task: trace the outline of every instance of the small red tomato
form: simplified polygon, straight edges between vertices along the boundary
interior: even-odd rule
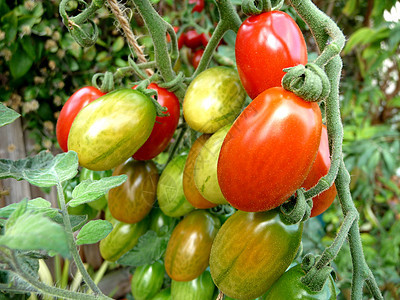
[[[309,174],[305,180],[302,185],[306,190],[311,188],[317,184],[320,178],[324,176],[328,173],[331,163],[329,149],[327,129],[323,124],[322,129],[321,139],[317,155]],[[310,217],[314,217],[322,213],[330,207],[336,196],[337,191],[334,183],[329,189],[318,195],[313,198],[313,206]]]
[[[189,0],[189,4],[195,4],[192,10],[192,13],[197,12],[201,12],[204,8],[204,0]]]
[[[195,30],[190,30],[185,33],[185,35],[184,44],[193,50],[202,46],[202,34],[200,34]]]
[[[80,89],[73,94],[67,101],[62,108],[57,122],[56,129],[56,133],[58,142],[61,148],[64,152],[68,152],[68,136],[73,122],[76,116],[80,111],[84,107],[93,101],[106,94],[96,88],[91,86],[87,86]]]
[[[253,99],[262,92],[269,88],[281,86],[281,80],[285,73],[282,69],[302,64],[307,64],[307,50],[304,38],[299,28],[294,20],[286,13],[279,11],[271,11],[250,17],[243,22],[238,31],[236,39],[235,52],[238,72],[242,83],[249,96]]]
[[[204,50],[202,49],[197,50],[194,54],[191,60],[192,66],[196,69],[198,66],[200,62],[202,56],[204,52]]]
[[[137,160],[149,160],[155,157],[165,149],[169,143],[175,131],[179,121],[180,113],[180,106],[178,98],[176,97],[174,93],[170,92],[166,89],[160,87],[154,83],[151,83],[148,87],[148,89],[153,89],[157,91],[158,96],[157,100],[161,106],[167,107],[168,111],[164,113],[170,116],[161,117],[157,117],[152,131],[149,137],[146,141],[132,157]]]

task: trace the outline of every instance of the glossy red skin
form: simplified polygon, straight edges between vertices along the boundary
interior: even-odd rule
[[[329,170],[331,164],[328,139],[327,129],[325,125],[322,125],[322,130],[321,139],[319,147],[316,158],[308,175],[302,185],[306,190],[310,189],[318,183],[319,179],[327,174]],[[322,213],[328,209],[334,200],[337,194],[335,183],[329,189],[318,195],[313,198],[313,206],[310,217],[314,217]]]
[[[267,89],[273,87],[281,86],[281,81],[284,74],[283,69],[285,68],[307,63],[307,50],[303,35],[294,20],[286,13],[279,11],[270,11],[255,16],[251,16],[243,22],[238,31],[236,39],[235,52],[238,72],[242,83],[249,96],[253,99],[262,92]]]
[[[202,56],[204,52],[204,50],[202,49],[197,50],[194,54],[191,60],[192,67],[193,66],[196,70],[200,62]]]
[[[192,13],[197,12],[201,12],[204,8],[204,0],[189,0],[189,4],[195,4],[195,5],[192,10]]]
[[[156,89],[158,96],[157,101],[162,106],[167,107],[168,111],[165,114],[169,113],[169,116],[163,117],[157,117],[152,132],[147,140],[132,157],[137,160],[149,160],[155,157],[163,151],[168,145],[178,125],[180,114],[180,108],[179,99],[172,92],[160,87],[154,83],[151,83],[148,87],[148,89]]]
[[[93,101],[106,94],[96,88],[91,86],[87,86],[80,89],[75,92],[67,101],[64,105],[60,112],[57,123],[56,128],[56,133],[58,142],[61,148],[65,152],[69,151],[67,146],[69,131],[70,133],[71,126],[76,116],[80,111],[84,107]]]
[[[195,30],[190,30],[185,33],[184,45],[194,50],[195,49],[202,46],[202,40],[205,38],[201,36],[204,34],[200,34]]]
[[[228,202],[237,209],[249,212],[255,212],[273,209],[286,201],[303,183],[310,170],[318,149],[320,141],[322,121],[318,103],[307,102],[282,88],[272,88],[265,91],[250,103],[235,121],[223,142],[217,166],[218,180],[222,193]]]

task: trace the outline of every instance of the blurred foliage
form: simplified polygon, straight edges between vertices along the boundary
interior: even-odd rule
[[[342,54],[344,64],[341,85],[341,108],[344,127],[344,144],[343,148],[346,165],[352,177],[351,190],[359,212],[365,256],[386,299],[400,299],[400,177],[400,21],[395,18],[388,18],[389,12],[397,7],[397,19],[400,14],[400,4],[395,0],[376,1],[344,0],[313,0],[318,7],[332,17],[347,37],[347,44]],[[12,1],[0,0],[0,100],[23,114],[26,126],[37,143],[37,149],[50,148],[55,142],[55,124],[58,112],[71,94],[83,85],[91,85],[91,78],[95,73],[115,70],[126,65],[130,51],[120,30],[116,28],[114,19],[106,8],[101,9],[94,20],[100,31],[99,38],[95,46],[83,49],[71,38],[58,13],[59,0],[45,1]],[[158,11],[171,24],[180,28],[178,34],[193,28],[200,33],[212,33],[219,16],[212,1],[208,0],[202,13],[191,13],[186,1],[162,1],[153,1]],[[332,242],[343,219],[339,204],[336,200],[334,204],[322,217],[315,218],[307,222],[303,241],[305,252],[319,253]],[[341,290],[340,299],[349,299],[349,291],[352,268],[350,253],[347,244],[334,261]],[[144,45],[149,59],[153,57],[151,39],[147,36],[142,20],[137,16],[131,2],[127,2],[131,24],[140,44]],[[214,57],[212,64],[233,64],[235,35],[229,31]],[[317,56],[316,45],[306,25],[291,7],[286,5],[282,8],[296,19],[302,30],[307,41],[310,61]],[[177,67],[189,77],[194,70],[190,63],[192,53],[189,48],[183,46]],[[71,6],[71,14],[79,10],[79,0]],[[190,146],[191,142],[184,139],[180,148]],[[121,84],[128,84],[138,79],[129,78]],[[234,5],[241,4],[241,0],[233,0]]]

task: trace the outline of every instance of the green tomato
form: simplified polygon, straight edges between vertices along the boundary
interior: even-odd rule
[[[150,230],[154,231],[156,232],[158,236],[163,236],[161,235],[165,234],[165,230],[169,230],[173,228],[175,226],[177,219],[166,215],[158,208],[153,208],[151,212],[150,213]]]
[[[185,164],[187,157],[186,153],[185,155],[179,155],[173,158],[168,164],[163,171],[160,177],[157,187],[157,193],[159,206],[163,213],[168,216],[175,217],[179,217],[184,215],[195,209],[190,203],[189,203],[185,197],[183,189],[183,172]]]
[[[94,180],[98,180],[102,178],[111,176],[112,175],[112,171],[111,170],[103,171],[93,171],[86,168],[82,168],[80,172],[79,179],[80,183],[81,182],[88,179]],[[102,210],[106,207],[107,203],[107,194],[105,194],[105,195],[94,201],[87,203],[89,206],[97,210]]]
[[[161,291],[152,298],[151,300],[171,300],[171,288],[169,287]]]
[[[68,138],[68,149],[77,152],[80,165],[91,170],[109,170],[121,164],[133,155],[144,143],[150,135],[154,125],[156,114],[155,106],[150,98],[135,90],[131,89],[122,89],[107,94],[98,98],[83,108],[76,117],[72,125]]]
[[[183,106],[183,114],[186,121],[191,128],[202,133],[213,133],[225,125],[232,123],[239,114],[243,106],[245,100],[246,94],[241,84],[237,71],[226,67],[219,66],[205,70],[194,79],[189,86],[185,95]]]
[[[131,224],[124,223],[116,220],[113,220],[114,227],[107,237],[100,241],[100,253],[102,257],[106,260],[114,262],[120,258],[124,254],[133,248],[137,243],[139,238],[147,231],[149,224],[149,218],[147,217],[141,221],[137,223]]]
[[[179,281],[171,280],[171,293],[172,299],[177,300],[210,300],[212,299],[215,287],[209,271],[205,270],[200,276],[190,281]]]
[[[281,219],[277,210],[255,213],[238,211],[226,220],[220,229],[213,243],[210,258],[210,269],[214,282],[223,293],[235,299],[253,299],[262,296],[286,270],[293,260],[300,246],[303,224],[286,225]]]
[[[218,159],[222,144],[232,124],[228,124],[221,128],[209,138],[201,149],[194,165],[194,179],[196,187],[203,197],[210,202],[217,204],[228,204],[228,203],[222,193],[218,182],[217,173],[217,169]]]
[[[264,299],[267,300],[283,300],[287,299],[300,300],[333,300],[337,299],[335,284],[332,276],[329,276],[323,287],[321,291],[317,292],[313,292],[306,286],[301,282],[301,279],[305,274],[300,264],[291,268],[282,275],[272,286],[268,291]]]
[[[145,300],[150,299],[158,293],[161,288],[163,283],[165,270],[162,262],[157,261],[150,265],[145,265],[137,267],[132,277],[131,286],[131,290],[133,295],[136,300]]]

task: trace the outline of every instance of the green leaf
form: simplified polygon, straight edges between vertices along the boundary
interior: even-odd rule
[[[169,239],[169,235],[165,236],[158,236],[156,232],[149,230],[144,235],[139,238],[138,243],[133,249],[129,251],[120,258],[117,262],[122,265],[131,266],[139,266],[153,263],[157,260],[161,258],[165,252],[168,244]]]
[[[360,45],[361,45],[365,44],[365,41],[374,33],[373,29],[367,27],[363,27],[354,32],[350,37],[343,50],[343,54],[348,54],[351,50]]]
[[[19,117],[20,117],[20,114],[11,109],[10,109],[6,107],[1,103],[0,104],[0,127],[11,123]]]
[[[93,244],[103,239],[112,231],[113,227],[111,223],[107,221],[103,220],[93,220],[95,221],[91,221],[84,226],[80,231],[77,236],[77,241],[75,242],[79,245],[86,244]]]
[[[25,213],[27,209],[27,200],[24,200],[17,204],[16,208],[12,213],[8,219],[5,225],[6,229],[7,230],[15,225],[19,217]]]
[[[12,226],[8,227],[4,235],[0,236],[0,245],[13,249],[20,250],[38,250],[53,251],[60,254],[64,257],[68,257],[69,253],[67,239],[64,229],[62,226],[52,221],[43,215],[38,214],[34,214],[30,212],[23,213]]]
[[[120,37],[116,38],[111,48],[112,52],[118,52],[123,48],[125,44],[124,39],[122,36],[118,36]]]
[[[78,185],[74,189],[72,193],[72,200],[68,202],[68,206],[75,207],[81,204],[91,202],[96,200],[105,194],[111,189],[120,185],[127,180],[127,175],[118,175],[120,176],[115,176],[103,178],[99,180],[95,180],[89,179],[83,181]]]
[[[33,63],[33,59],[20,47],[18,47],[16,51],[12,55],[11,59],[9,63],[12,76],[16,79],[21,77],[25,75],[29,70],[31,67]]]
[[[13,10],[1,17],[1,21],[4,25],[2,29],[6,34],[6,42],[9,43],[14,42],[17,35],[18,22],[18,18],[14,10]]]
[[[21,40],[20,44],[25,51],[34,62],[36,59],[35,41],[34,41],[32,37],[28,36],[24,36]]]
[[[68,180],[72,178],[77,174],[78,164],[78,157],[76,153],[72,151],[65,153],[61,153],[54,157],[50,152],[43,151],[35,156],[15,161],[4,159],[0,159],[0,179],[11,178],[18,180],[26,180],[33,185],[41,187],[50,187],[55,185],[60,182]]]
[[[342,11],[344,15],[350,16],[356,13],[357,13],[358,10],[357,9],[359,6],[358,0],[351,0],[347,1],[345,6]]]

